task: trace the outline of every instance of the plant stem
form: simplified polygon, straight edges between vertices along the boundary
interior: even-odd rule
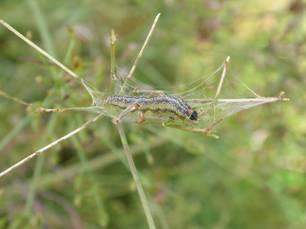
[[[137,190],[142,204],[149,228],[152,229],[156,229],[156,228],[151,211],[149,205],[149,203],[147,199],[142,185],[134,162],[128,144],[125,133],[120,123],[117,123],[117,127],[120,137],[124,150],[125,155],[127,159],[129,167],[136,185]]]

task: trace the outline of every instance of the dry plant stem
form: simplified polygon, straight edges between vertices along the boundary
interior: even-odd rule
[[[86,122],[82,125],[74,130],[63,136],[43,147],[39,149],[33,153],[21,160],[10,167],[6,169],[0,173],[0,178],[5,175],[22,165],[33,158],[40,155],[41,154],[50,148],[67,139],[76,134],[85,128],[90,124],[94,122],[99,119],[102,115],[103,114],[99,114],[99,115],[90,120]]]
[[[2,96],[15,102],[25,106],[32,111],[40,113],[47,113],[54,112],[61,113],[59,112],[77,111],[90,111],[88,110],[93,109],[98,108],[95,106],[79,107],[55,108],[53,108],[37,107],[33,104],[20,99],[10,95],[0,89],[0,96]]]
[[[0,24],[1,24],[10,31],[25,42],[30,46],[43,55],[56,65],[59,67],[71,76],[78,79],[79,77],[78,75],[61,63],[49,54],[44,50],[31,41],[23,35],[16,30],[14,28],[4,21],[0,19]]]
[[[221,91],[222,87],[227,71],[228,66],[230,59],[230,57],[228,56],[225,61],[224,64],[222,73],[221,77],[216,93],[215,97],[216,99],[219,95]]]
[[[145,48],[152,34],[157,23],[160,16],[160,12],[155,18],[148,34],[138,54],[128,74],[127,79],[131,79],[134,72],[137,64],[142,55]]]
[[[137,172],[137,170],[130,151],[126,137],[126,136],[120,122],[116,124],[124,150],[129,167],[136,185],[137,190],[144,210],[148,225],[150,229],[156,229],[156,228],[151,211],[149,205],[149,203],[146,197],[143,187],[141,183],[140,178]]]
[[[0,96],[2,96],[15,102],[21,104],[25,106],[31,106],[31,104],[24,101],[18,98],[12,96],[8,94],[0,89]]]
[[[111,150],[104,154],[94,158],[88,159],[87,165],[84,170],[80,170],[80,166],[82,166],[82,162],[77,162],[72,165],[64,167],[54,171],[49,171],[48,173],[44,174],[38,182],[39,189],[43,188],[44,189],[51,186],[67,180],[71,179],[78,174],[85,172],[93,172],[96,170],[100,171],[116,163],[120,160],[117,154],[121,154],[124,155],[123,148],[117,149]],[[166,138],[154,135],[145,140],[148,146],[147,149],[152,149],[161,146],[166,143]],[[130,151],[133,157],[138,156],[144,153],[144,147],[138,144],[134,144],[134,145],[130,147]],[[5,188],[5,190],[10,190],[14,187],[18,189],[17,187],[24,187],[29,185],[30,180],[23,180],[23,182],[13,183]]]
[[[111,51],[110,56],[111,60],[110,65],[110,69],[111,79],[116,80],[118,80],[116,73],[116,48],[115,43],[116,45],[116,35],[114,30],[112,30],[111,33]]]
[[[35,110],[37,112],[43,113],[43,112],[47,113],[54,112],[60,113],[60,112],[77,111],[88,111],[92,108],[97,108],[94,106],[91,106],[87,107],[76,107],[60,108],[48,108],[40,107]]]
[[[56,59],[45,51],[19,32],[3,20],[0,19],[0,24],[1,24],[7,29],[14,34],[19,38],[29,45],[29,46],[33,48],[38,52],[44,56],[53,63],[65,72],[74,78],[80,81],[92,98],[94,102],[94,100],[93,96],[91,92],[86,85],[84,80],[80,80],[80,79],[80,77],[74,72]],[[21,102],[17,101],[15,102],[19,102],[19,103]]]
[[[240,103],[251,102],[249,103],[255,102],[259,102],[270,103],[278,101],[289,101],[289,98],[283,97],[284,94],[281,92],[279,96],[275,97],[265,97],[253,98],[249,98],[231,99],[232,98],[226,99],[216,99],[218,100],[212,99],[186,99],[187,102],[193,104],[202,104],[215,102],[232,103]]]
[[[80,81],[92,98],[92,99],[94,99],[93,96],[91,92],[86,85],[85,81],[80,79],[80,77],[74,72],[56,59],[47,52],[38,46],[30,40],[15,29],[3,20],[0,19],[0,24],[1,24],[7,29],[14,34],[19,38],[29,45],[29,46],[33,48],[38,52],[44,56],[50,61],[53,63],[69,75],[78,80],[80,80]],[[93,104],[94,102],[94,100],[93,100]]]

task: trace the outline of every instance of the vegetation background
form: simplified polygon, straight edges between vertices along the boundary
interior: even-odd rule
[[[96,0],[29,0],[23,1],[1,0],[0,7],[1,17],[102,90],[109,78],[110,53],[109,40],[111,28],[115,29],[117,36],[117,56],[118,72],[125,73],[131,65],[156,14],[160,11],[161,17],[151,41],[138,65],[135,77],[157,88],[173,87],[177,88],[198,78],[208,76],[230,55],[231,59],[228,81],[235,74],[258,93],[265,96],[277,96],[283,89],[291,99],[290,103],[276,103],[245,111],[225,120],[217,129],[220,140],[197,134],[148,124],[144,125],[126,124],[125,128],[138,170],[149,198],[158,228],[306,228],[306,183],[305,179],[306,163],[306,122],[305,95],[306,46],[305,2],[301,0],[249,1],[194,0],[186,1],[165,0],[153,1],[129,0],[100,1]],[[43,156],[33,160],[0,180],[0,228],[147,228],[145,218],[130,172],[119,159],[123,153],[119,137],[110,120],[104,118],[78,135],[55,147]],[[8,31],[0,27],[0,89],[38,106],[63,107],[88,105],[90,99],[80,85],[69,78]],[[92,115],[83,113],[69,113],[39,114],[7,99],[0,97],[0,169],[4,169],[40,147],[77,127]]]

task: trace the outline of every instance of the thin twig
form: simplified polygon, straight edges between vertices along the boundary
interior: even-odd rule
[[[15,102],[21,104],[25,106],[30,106],[33,105],[20,99],[10,95],[4,91],[0,89],[0,96],[2,96]]]
[[[62,181],[71,179],[78,174],[85,172],[92,172],[96,170],[100,171],[117,162],[121,160],[118,156],[118,154],[125,155],[122,148],[118,149],[111,149],[106,153],[95,158],[89,159],[88,164],[84,170],[80,170],[80,166],[82,166],[82,162],[76,162],[75,164],[68,166],[68,165],[64,167],[54,171],[46,173],[39,181],[39,187],[44,188],[49,187]],[[152,149],[161,146],[166,143],[166,138],[155,135],[147,138],[146,141],[147,145],[147,149]],[[144,145],[135,144],[130,147],[130,151],[133,156],[138,156],[144,153]],[[15,185],[23,185],[27,186],[31,180],[27,180],[17,184],[15,183],[7,187],[7,190],[10,190],[11,187],[15,187]]]
[[[56,65],[71,76],[77,79],[79,79],[79,76],[74,72],[64,65],[57,60],[52,56],[49,54],[44,50],[27,38],[11,26],[6,22],[5,21],[0,19],[0,24],[1,24],[10,31],[29,45]]]
[[[111,33],[111,46],[110,59],[111,57],[110,66],[110,71],[111,79],[116,80],[118,80],[116,70],[116,39],[117,41],[116,35],[114,30],[112,30]]]
[[[41,154],[50,148],[67,139],[72,136],[76,134],[85,128],[90,124],[94,122],[102,116],[104,114],[99,114],[99,115],[88,121],[79,127],[58,139],[41,148],[31,154],[3,171],[0,174],[0,178],[5,175],[22,165],[31,159]]]
[[[221,78],[216,92],[215,98],[217,98],[219,95],[221,91],[224,80],[227,72],[228,64],[230,60],[230,56],[228,56],[225,61],[223,66],[223,70]]]
[[[4,20],[0,19],[0,24],[1,24],[7,29],[18,37],[26,43],[33,48],[38,52],[44,56],[53,63],[69,75],[78,80],[79,80],[89,94],[93,100],[93,104],[94,102],[94,97],[91,90],[87,87],[87,82],[86,84],[85,80],[81,80],[79,75],[78,75],[70,69],[60,62],[55,58],[48,53],[19,32],[6,22]]]
[[[30,109],[34,111],[34,112],[43,113],[57,112],[58,113],[62,112],[75,111],[90,111],[90,109],[94,109],[98,108],[95,106],[79,107],[75,107],[57,108],[52,108],[38,107],[34,104],[27,102],[11,95],[0,89],[0,96],[2,96],[8,99],[25,106]]]
[[[146,38],[136,58],[135,59],[135,60],[127,76],[127,79],[131,79],[134,72],[137,64],[139,60],[142,55],[145,48],[152,34],[157,23],[160,16],[160,13],[158,13],[154,20],[152,25]]]
[[[184,100],[188,103],[193,104],[202,104],[215,102],[216,103],[220,102],[225,103],[238,103],[251,102],[249,103],[256,102],[262,102],[266,103],[280,101],[288,101],[288,98],[278,96],[276,97],[268,97],[250,98],[240,98],[234,99],[236,98],[230,99],[232,98],[226,99],[188,99]]]

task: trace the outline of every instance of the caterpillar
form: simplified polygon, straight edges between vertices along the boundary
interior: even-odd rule
[[[197,111],[193,110],[190,105],[181,98],[177,96],[162,95],[152,96],[134,96],[115,95],[107,97],[105,103],[111,105],[116,106],[122,108],[127,108],[133,104],[137,105],[137,110],[144,112],[146,111],[157,112],[170,112],[181,118],[190,120],[195,121],[198,119],[198,115]]]

